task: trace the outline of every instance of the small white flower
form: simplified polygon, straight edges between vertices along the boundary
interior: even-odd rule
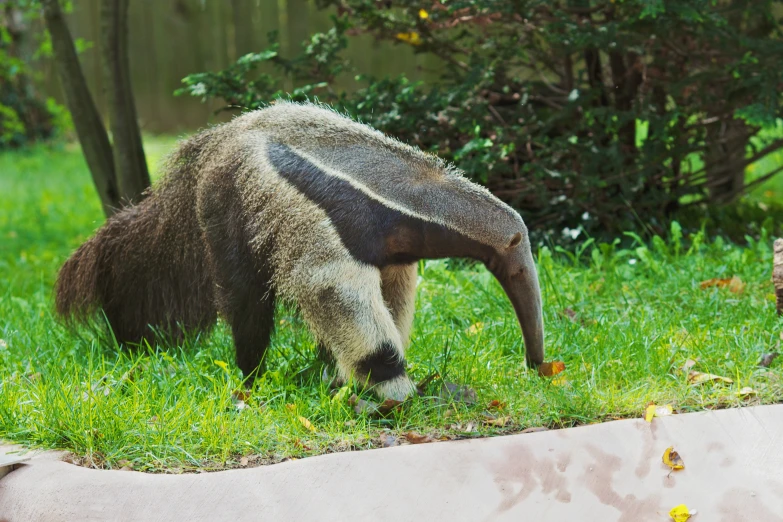
[[[590,217],[588,212],[584,212],[581,217],[583,221],[585,221],[589,219],[589,217]]]
[[[629,260],[629,264],[631,265],[635,265],[637,263],[637,259],[633,259],[633,258]]]
[[[191,94],[194,96],[201,96],[205,95],[207,91],[206,89],[206,85],[202,82],[199,83],[191,87]]]
[[[568,101],[572,102],[579,98],[579,93],[578,89],[574,89],[569,93],[568,100]]]

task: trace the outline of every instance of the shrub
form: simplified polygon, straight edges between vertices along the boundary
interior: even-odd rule
[[[315,96],[393,136],[446,158],[519,210],[535,230],[558,233],[566,227],[613,233],[643,225],[659,230],[669,215],[683,206],[733,201],[747,189],[744,167],[783,146],[783,138],[751,139],[781,116],[783,79],[781,30],[774,12],[780,12],[781,2],[732,0],[566,0],[452,0],[448,2],[403,0],[319,0],[319,6],[337,9],[332,30],[311,36],[298,57],[281,57],[274,42],[267,50],[245,56],[224,71],[189,75],[179,93],[224,99],[231,108],[254,109],[286,94],[280,89],[284,76],[294,80],[293,100]],[[415,52],[436,55],[444,64],[442,74],[433,83],[412,82],[405,76],[379,79],[358,75],[359,89],[336,91],[334,78],[352,68],[341,56],[351,35],[362,33],[415,48]],[[257,66],[265,62],[276,65],[276,74],[260,73]],[[773,169],[752,183],[758,183],[777,173]]]

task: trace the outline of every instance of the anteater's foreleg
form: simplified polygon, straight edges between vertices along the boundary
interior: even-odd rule
[[[298,300],[303,317],[315,332],[322,346],[326,347],[334,358],[339,380],[346,380],[352,375],[360,382],[367,382],[379,396],[401,400],[412,393],[414,388],[406,373],[403,342],[392,315],[385,303],[381,287],[381,275],[379,270],[353,261],[340,261],[309,268],[307,279],[302,286],[308,289],[309,295]]]

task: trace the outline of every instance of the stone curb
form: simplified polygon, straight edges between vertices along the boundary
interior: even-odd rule
[[[569,429],[492,438],[428,444],[320,456],[263,467],[202,474],[154,475],[135,472],[92,470],[65,463],[48,453],[37,455],[0,480],[0,521],[189,520],[357,521],[361,520],[420,521],[544,520],[549,521],[667,521],[670,508],[683,503],[699,512],[691,521],[783,522],[783,404],[677,415],[654,419],[650,425],[641,419],[624,420]],[[685,469],[670,473],[660,460],[666,447],[674,446],[684,460]]]

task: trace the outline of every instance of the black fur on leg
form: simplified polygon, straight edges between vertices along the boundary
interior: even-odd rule
[[[374,384],[390,380],[405,374],[405,362],[392,343],[383,341],[377,350],[360,361],[357,366],[358,372],[362,375],[369,376],[371,382]]]

